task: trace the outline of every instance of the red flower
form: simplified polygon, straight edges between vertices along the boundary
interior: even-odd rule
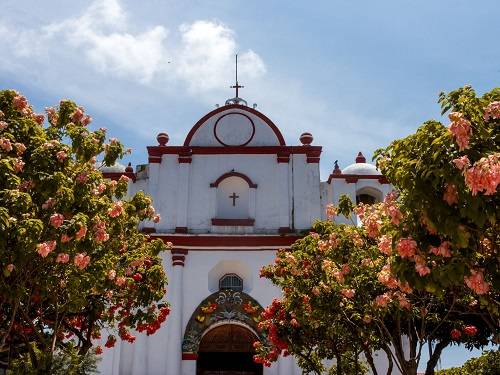
[[[95,350],[95,354],[98,355],[102,354],[103,351],[101,346],[99,346],[101,345],[97,346]]]
[[[473,336],[477,334],[478,331],[476,327],[471,325],[469,326],[465,326],[463,330],[463,333],[469,336]]]
[[[457,329],[453,329],[452,331],[451,329],[450,335],[453,340],[458,340],[461,336],[461,332]]]
[[[105,344],[105,347],[109,348],[114,347],[115,343],[116,343],[116,339],[115,337],[111,335],[112,336],[108,336],[108,338]]]
[[[136,273],[133,275],[133,279],[137,282],[141,281],[143,277],[142,276],[140,273]]]

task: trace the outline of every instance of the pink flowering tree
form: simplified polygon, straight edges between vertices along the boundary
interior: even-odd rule
[[[133,330],[155,333],[168,314],[168,307],[162,300],[165,293],[166,278],[158,254],[166,248],[161,241],[151,241],[137,229],[140,220],[157,220],[150,198],[140,192],[126,200],[128,180],[124,175],[117,181],[105,180],[98,166],[110,166],[126,152],[115,138],[106,143],[105,129],[89,130],[91,119],[82,108],[67,100],[61,101],[57,108],[46,108],[46,115],[34,113],[26,98],[14,91],[0,91],[0,367],[7,367],[17,358],[29,358],[31,367],[42,373],[51,373],[54,355],[68,348],[75,348],[81,356],[92,348],[94,340],[102,337],[108,347],[113,346],[117,338],[134,342]],[[98,346],[94,350],[98,355],[103,349]]]
[[[400,193],[393,205],[394,210],[400,211],[401,217],[393,226],[381,229],[387,237],[387,251],[391,252],[391,269],[399,278],[408,282],[412,287],[439,295],[452,292],[457,288],[466,287],[474,293],[470,304],[479,304],[488,308],[491,317],[485,321],[495,330],[500,326],[500,274],[499,270],[500,260],[500,195],[498,189],[500,182],[500,87],[478,97],[469,85],[448,94],[441,94],[440,99],[443,114],[448,112],[449,124],[443,124],[437,121],[427,121],[412,135],[393,142],[387,148],[376,151],[377,166]]]
[[[281,355],[295,355],[304,371],[320,374],[327,369],[333,374],[362,374],[367,366],[375,375],[380,373],[375,364],[374,351],[380,350],[389,365],[385,375],[397,370],[406,375],[415,375],[424,350],[429,352],[426,375],[432,374],[444,348],[454,343],[462,343],[469,347],[480,347],[487,344],[493,333],[481,317],[484,312],[480,304],[470,307],[471,296],[464,287],[454,295],[438,295],[414,289],[407,282],[395,277],[391,269],[391,241],[380,232],[382,228],[402,219],[402,215],[394,206],[394,198],[392,194],[386,202],[372,206],[361,205],[355,210],[363,219],[364,226],[340,225],[330,222],[317,222],[309,235],[298,241],[288,250],[279,251],[274,264],[263,268],[262,276],[268,278],[283,291],[283,298],[274,300],[263,312],[260,327],[266,334],[270,344],[256,343],[257,355],[255,360],[268,366]],[[351,201],[342,199],[338,212],[349,217],[353,208]],[[409,253],[414,246],[409,239],[404,245]],[[328,211],[332,215],[335,211],[331,206]],[[334,359],[333,364],[324,361]]]

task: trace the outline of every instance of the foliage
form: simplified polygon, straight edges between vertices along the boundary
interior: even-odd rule
[[[500,87],[478,97],[469,85],[447,94],[441,94],[439,100],[444,114],[449,111],[450,124],[448,128],[437,121],[427,121],[412,135],[395,141],[389,146],[376,152],[377,166],[400,193],[398,202],[405,216],[398,227],[390,233],[394,249],[400,239],[411,235],[416,242],[418,250],[410,256],[405,256],[395,251],[391,265],[392,269],[401,279],[409,282],[413,287],[441,294],[456,286],[466,285],[476,292],[480,304],[487,305],[492,315],[491,327],[498,327],[500,312],[498,303],[500,286],[499,258],[500,238],[500,218],[498,186],[500,182]],[[417,271],[417,265],[429,268],[429,274],[424,277]],[[443,243],[447,248],[438,250]]]
[[[481,356],[477,358],[473,358],[465,362],[463,366],[443,370],[436,372],[436,375],[498,375],[500,372],[500,350],[491,351],[485,351]]]
[[[106,181],[96,165],[99,158],[101,166],[111,166],[127,152],[115,138],[106,143],[105,129],[89,130],[90,117],[71,101],[62,100],[57,108],[46,108],[49,123],[45,123],[44,115],[36,114],[23,96],[12,90],[0,92],[0,357],[2,367],[28,354],[33,368],[48,374],[56,363],[53,357],[74,346],[82,356],[90,350],[93,340],[117,326],[120,338],[132,342],[136,338],[129,333],[131,329],[154,334],[169,312],[167,305],[161,301],[165,293],[166,278],[158,254],[166,248],[161,241],[148,241],[148,237],[138,231],[138,223],[143,220],[159,220],[151,205],[151,199],[141,192],[126,200],[128,180],[124,175],[117,181]],[[117,338],[110,333],[105,346],[112,347]],[[97,346],[96,353],[103,351]]]
[[[99,359],[94,353],[90,351],[85,354],[80,354],[77,349],[72,346],[68,346],[64,348],[59,349],[51,356],[39,350],[33,344],[32,348],[37,358],[37,363],[50,362],[50,370],[52,375],[80,375],[97,374],[97,363]],[[40,373],[33,365],[28,353],[22,355],[17,359],[13,361],[7,371],[7,375],[37,375]]]
[[[268,278],[283,291],[283,298],[275,301],[264,311],[260,325],[272,343],[269,348],[262,343],[256,344],[258,354],[256,360],[268,365],[282,354],[291,354],[297,357],[303,370],[318,373],[325,371],[324,360],[336,359],[329,371],[336,374],[359,374],[364,373],[352,366],[359,363],[359,354],[363,354],[373,373],[378,374],[374,364],[373,351],[382,349],[386,354],[389,365],[388,374],[396,368],[404,374],[416,374],[422,352],[431,342],[435,348],[430,354],[427,373],[431,375],[443,349],[452,342],[451,331],[456,330],[461,335],[455,339],[469,346],[481,346],[487,344],[492,332],[480,317],[482,311],[478,305],[474,311],[463,307],[470,299],[470,295],[457,293],[449,296],[438,296],[422,291],[414,291],[407,283],[397,279],[392,275],[390,267],[390,256],[380,250],[380,239],[368,220],[366,225],[362,227],[324,222],[315,223],[312,233],[292,245],[291,250],[280,250],[274,264],[263,268],[262,276]],[[358,214],[366,219],[374,219],[381,225],[392,226],[390,213],[395,204],[392,194],[385,203],[373,206],[361,206],[357,208]],[[342,198],[342,209],[348,217],[353,206]]]

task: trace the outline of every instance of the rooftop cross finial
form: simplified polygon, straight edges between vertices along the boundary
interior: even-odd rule
[[[230,88],[234,88],[236,89],[236,93],[235,97],[238,98],[239,96],[239,88],[244,88],[244,86],[239,85],[238,82],[238,56],[236,53],[235,59],[236,73],[235,78],[236,76],[236,83],[234,86],[230,86]]]

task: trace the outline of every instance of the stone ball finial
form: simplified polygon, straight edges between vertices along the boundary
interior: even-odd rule
[[[356,163],[366,163],[366,159],[362,153],[363,152],[359,152],[355,160]]]
[[[169,137],[167,133],[162,132],[157,135],[157,138],[156,138],[160,146],[164,146],[168,143],[169,139]]]
[[[312,143],[314,138],[313,138],[312,134],[308,132],[305,132],[301,134],[299,139],[303,146],[308,146]]]
[[[125,172],[129,173],[133,173],[133,168],[131,164],[131,163],[130,161],[125,169]]]

